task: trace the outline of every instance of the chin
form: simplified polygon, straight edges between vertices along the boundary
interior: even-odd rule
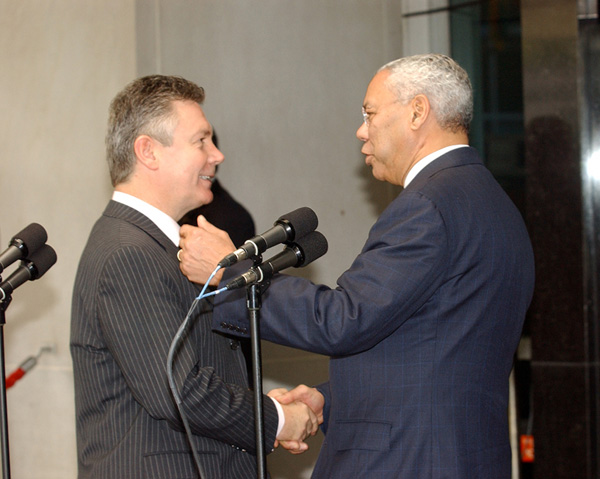
[[[386,181],[384,177],[378,172],[373,168],[372,171],[372,175],[376,180],[381,181]]]
[[[210,190],[207,191],[208,194],[205,195],[202,202],[202,205],[204,205],[208,204],[212,202],[214,198],[214,196]]]
[[[194,203],[194,205],[189,208],[186,212],[192,211],[203,206],[208,204],[212,202],[213,198],[213,194],[209,194],[207,195],[203,195],[203,197],[201,198],[197,198],[197,199]]]

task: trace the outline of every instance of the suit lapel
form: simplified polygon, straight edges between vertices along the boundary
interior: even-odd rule
[[[153,221],[135,209],[116,201],[110,200],[103,214],[106,216],[120,219],[129,223],[144,231],[158,243],[171,257],[176,258],[178,248],[173,243],[160,229]]]
[[[408,185],[407,189],[419,189],[433,176],[444,169],[453,168],[473,164],[481,165],[483,164],[476,150],[471,147],[466,147],[464,148],[458,148],[447,153],[438,158],[428,165],[420,172],[416,176],[412,182]]]

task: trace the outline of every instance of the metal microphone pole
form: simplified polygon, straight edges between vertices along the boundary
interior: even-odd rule
[[[262,375],[261,350],[259,322],[260,318],[261,296],[262,292],[260,286],[254,283],[247,287],[247,307],[250,324],[251,344],[253,372],[254,396],[255,428],[257,459],[257,475],[258,479],[267,479],[266,457],[264,442],[265,435],[264,426]]]
[[[0,390],[0,409],[1,431],[2,467],[3,479],[10,479],[10,462],[9,455],[8,432],[7,409],[6,387],[5,366],[4,337],[5,311],[13,297],[9,296],[0,302]]]

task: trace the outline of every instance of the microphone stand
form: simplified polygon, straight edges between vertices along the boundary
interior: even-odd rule
[[[8,433],[7,408],[6,388],[5,365],[4,338],[5,312],[12,300],[12,296],[8,296],[5,300],[0,301],[0,390],[0,413],[1,429],[0,433],[1,437],[2,461],[2,475],[3,479],[10,479],[10,467],[9,456]]]
[[[254,395],[255,427],[257,458],[257,475],[258,479],[267,479],[266,456],[264,442],[265,435],[264,426],[262,375],[261,349],[259,324],[262,292],[268,287],[268,283],[264,287],[255,283],[247,286],[247,303],[248,315],[250,323],[251,344],[253,373]],[[261,262],[256,263],[255,259],[255,265]]]

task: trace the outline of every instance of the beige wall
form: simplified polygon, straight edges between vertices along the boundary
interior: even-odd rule
[[[12,236],[30,222],[39,222],[49,231],[49,242],[58,251],[58,262],[43,279],[17,289],[7,315],[5,331],[7,373],[43,346],[51,346],[54,352],[43,355],[35,368],[8,392],[11,463],[14,477],[62,479],[76,477],[72,379],[68,342],[71,289],[77,262],[91,226],[104,207],[111,190],[103,157],[103,140],[108,103],[114,94],[135,75],[151,73],[181,74],[207,88],[206,114],[217,130],[226,159],[219,172],[225,186],[253,213],[258,230],[267,229],[278,216],[303,205],[314,209],[320,220],[319,230],[329,239],[330,252],[301,273],[332,286],[363,245],[370,226],[395,191],[372,179],[360,153],[360,143],[354,136],[361,119],[360,108],[368,81],[378,66],[402,54],[399,2],[388,0],[213,0],[191,1],[157,0],[19,0],[0,0],[0,94],[2,110],[0,117],[1,190],[4,199],[0,225],[0,246],[3,250]],[[313,384],[327,378],[327,361],[324,357],[264,344],[265,390],[278,385]],[[305,456],[291,456],[280,450],[268,459],[274,479],[308,477],[321,441],[316,438]]]
[[[76,477],[76,466],[71,357],[68,349],[70,298],[76,266],[91,226],[101,211],[111,191],[103,155],[103,142],[108,102],[123,84],[135,76],[135,24],[133,0],[18,0],[0,0],[0,181],[3,206],[0,215],[0,247],[3,251],[12,236],[31,222],[38,222],[48,230],[49,242],[57,251],[59,261],[42,279],[22,286],[13,293],[13,300],[6,313],[5,346],[7,375],[29,356],[37,354],[41,347],[51,346],[54,352],[40,356],[38,365],[7,392],[10,454],[12,477],[27,479],[64,479]]]

